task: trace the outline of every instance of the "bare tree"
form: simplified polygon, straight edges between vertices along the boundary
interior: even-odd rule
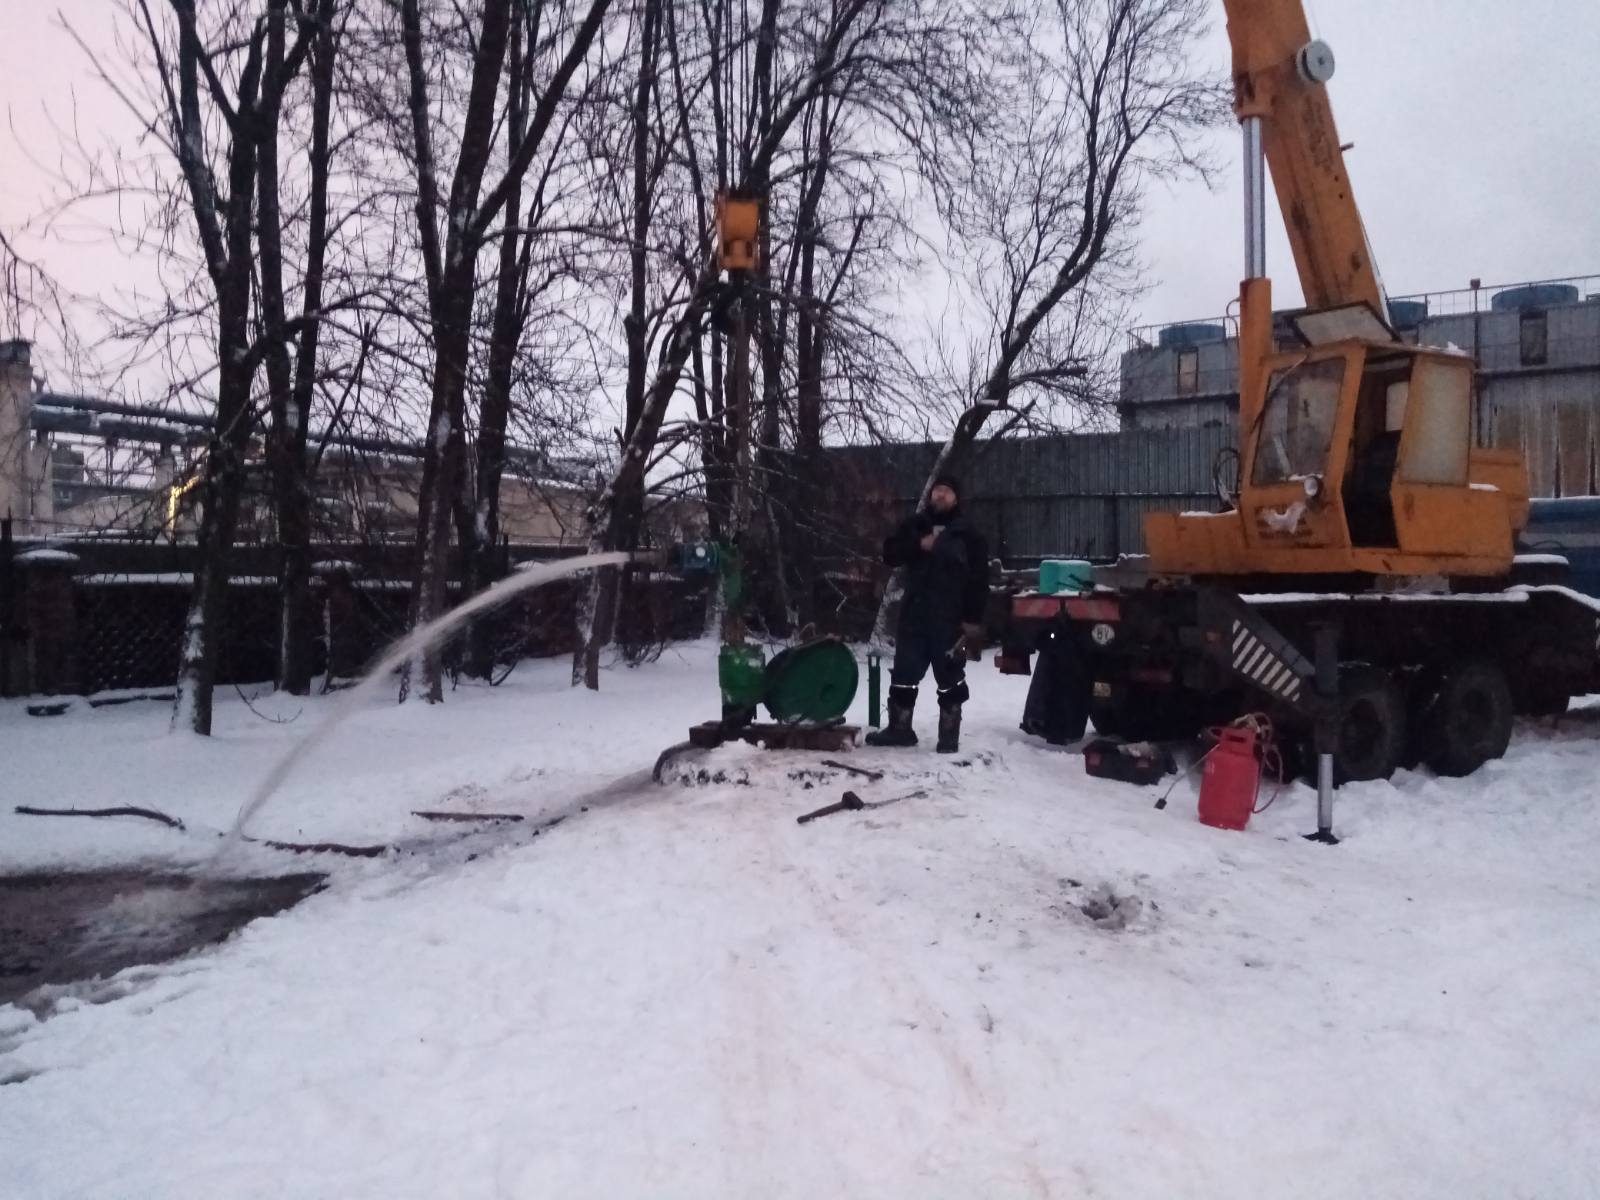
[[[595,386],[596,373],[573,365],[584,360],[584,343],[593,337],[578,314],[601,282],[590,262],[610,252],[608,242],[593,228],[591,182],[584,170],[590,149],[581,126],[598,104],[593,95],[608,73],[594,69],[580,86],[574,82],[556,128],[526,177],[511,179],[504,228],[494,236],[493,296],[482,329],[480,397],[474,429],[470,506],[457,523],[467,586],[476,592],[490,585],[504,569],[501,547],[501,494],[508,464],[508,437],[518,431],[549,466],[562,443],[581,442],[586,434],[586,404]],[[540,77],[549,69],[550,41],[540,26],[541,11],[519,5],[514,11],[507,72],[507,98],[503,134],[508,162],[522,145]],[[475,622],[468,639],[467,670],[478,678],[493,679],[492,623]],[[543,483],[537,479],[521,484],[543,493]]]
[[[654,345],[654,364],[638,421],[624,441],[619,462],[592,508],[590,546],[596,550],[631,546],[636,542],[649,472],[682,439],[693,439],[703,451],[725,452],[735,425],[763,417],[730,395],[726,373],[733,369],[730,357],[712,335],[708,355],[704,342],[726,313],[729,299],[710,251],[707,215],[714,191],[727,190],[766,197],[795,150],[797,125],[822,95],[846,75],[862,82],[852,93],[863,109],[884,116],[886,130],[896,131],[948,93],[948,78],[928,67],[959,56],[960,6],[913,0],[843,0],[787,6],[765,3],[753,23],[733,23],[734,4],[702,4],[704,59],[694,60],[681,24],[668,20],[672,82],[699,107],[709,92],[713,129],[707,147],[686,136],[687,171],[697,196],[675,255],[681,280]],[[593,591],[584,627],[583,669],[575,672],[588,687],[597,685],[597,655],[608,627]],[[668,415],[686,371],[692,364],[691,391],[698,416],[715,417],[723,429],[709,433],[704,419],[679,425],[663,440]],[[772,381],[750,391],[766,403],[780,389],[781,357],[768,355],[766,370]],[[707,462],[709,493],[715,497],[729,464]],[[695,76],[682,68],[688,60],[703,61],[707,73]],[[772,420],[758,422],[758,432],[772,434]]]
[[[290,332],[280,313],[271,315],[263,337],[252,336],[251,318],[255,255],[254,218],[263,141],[276,136],[278,111],[288,82],[299,69],[308,47],[307,32],[297,21],[294,41],[287,44],[288,0],[266,0],[263,12],[233,11],[218,26],[201,29],[193,0],[170,0],[171,22],[159,22],[146,0],[137,0],[137,10],[156,65],[165,112],[165,144],[179,167],[215,302],[215,421],[205,456],[196,574],[181,654],[174,725],[208,735],[232,545],[244,482],[246,449],[256,422],[251,393],[256,370],[269,349]]]
[[[959,469],[991,417],[1009,411],[1007,430],[1023,425],[1039,408],[1062,402],[1079,407],[1094,399],[1082,386],[1098,362],[1107,320],[1137,278],[1130,238],[1137,225],[1145,187],[1153,180],[1205,169],[1191,148],[1197,133],[1223,117],[1225,96],[1216,82],[1195,77],[1188,52],[1206,24],[1204,0],[1057,0],[1052,11],[1037,17],[1026,36],[1007,43],[993,70],[1002,105],[986,110],[986,126],[960,143],[964,153],[949,187],[941,190],[941,210],[986,323],[982,338],[967,357],[976,382],[924,484],[923,502],[937,474]],[[901,588],[897,572],[879,608],[875,638],[882,641]]]
[[[1113,293],[1135,282],[1131,240],[1149,182],[1205,168],[1192,149],[1196,134],[1222,117],[1224,94],[1216,82],[1195,77],[1188,53],[1206,23],[1204,0],[1056,0],[1053,13],[1038,18],[1012,62],[1000,64],[1012,92],[1005,110],[988,114],[1002,123],[967,141],[964,168],[943,209],[952,234],[962,246],[988,324],[979,361],[988,360],[981,384],[937,461],[933,473],[956,467],[991,415],[1022,396],[1082,400],[1074,381],[1088,374],[1093,358],[1085,315],[1096,305],[1081,293]]]
[[[564,51],[530,113],[523,135],[496,179],[488,178],[503,75],[511,34],[513,0],[486,0],[463,32],[469,44],[469,77],[455,164],[446,196],[436,153],[438,117],[431,98],[429,53],[420,0],[400,0],[401,29],[406,61],[412,161],[416,184],[416,230],[427,285],[429,332],[432,345],[432,384],[417,521],[417,563],[413,600],[413,625],[425,624],[445,608],[448,548],[464,474],[466,389],[480,252],[490,239],[491,229],[542,147],[570,83],[600,31],[611,0],[592,0],[572,29]],[[431,651],[424,657],[421,693],[434,702],[443,698],[438,653]],[[538,11],[554,13],[562,6],[538,0]]]
[[[43,336],[51,336],[57,344],[50,347],[67,366],[82,360],[85,349],[75,334],[73,318],[74,297],[39,261],[20,250],[13,234],[0,228],[0,326],[1,336],[36,342]]]
[[[271,472],[279,566],[279,634],[276,687],[296,695],[309,692],[315,624],[310,599],[312,526],[309,433],[322,341],[326,262],[330,243],[329,188],[333,166],[332,111],[342,24],[354,10],[347,0],[312,0],[303,14],[306,29],[310,119],[305,168],[307,173],[306,226],[299,313],[301,322],[291,364],[289,337],[267,337],[265,365],[268,382],[270,422],[266,451]],[[258,191],[259,288],[263,323],[269,331],[287,326],[282,198],[279,164],[280,122],[287,79],[282,79],[278,100],[266,106],[261,134]],[[268,34],[268,74],[280,78],[284,48],[281,30]]]
[[[617,125],[623,144],[610,156],[622,169],[611,173],[617,193],[618,224],[629,231],[626,246],[626,314],[621,322],[624,345],[623,405],[617,442],[626,446],[644,416],[651,344],[659,314],[650,312],[660,283],[651,267],[651,236],[656,217],[663,171],[684,130],[679,120],[683,114],[665,111],[660,80],[666,14],[671,5],[663,0],[640,0],[633,10],[627,47],[630,66],[625,121]],[[600,648],[611,641],[626,573],[620,568],[605,568],[598,572],[592,588],[580,599],[580,643],[573,659],[573,682],[597,686]],[[627,531],[616,548],[634,548],[643,518],[644,498],[642,488],[625,496],[618,524]]]

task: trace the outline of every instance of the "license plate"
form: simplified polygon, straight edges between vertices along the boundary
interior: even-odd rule
[[[1112,694],[1112,684],[1102,681],[1096,681],[1093,685],[1093,694],[1095,698],[1109,698]]]

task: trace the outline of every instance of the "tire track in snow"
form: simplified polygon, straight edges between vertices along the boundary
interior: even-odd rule
[[[782,1051],[774,1051],[784,1034],[767,974],[772,965],[758,956],[771,949],[764,931],[759,946],[746,937],[746,945],[754,945],[754,958],[730,948],[725,973],[726,1018],[724,1028],[738,1032],[724,1040],[718,1074],[728,1081],[723,1112],[730,1140],[744,1151],[726,1156],[723,1194],[734,1195],[748,1191],[753,1182],[748,1165],[759,1162],[758,1179],[764,1189],[782,1176],[782,1165],[791,1150],[782,1140],[793,1132],[782,1126],[782,1116],[772,1104],[778,1090],[799,1080]],[[773,821],[758,809],[750,809],[759,828],[756,841],[762,857],[728,864],[727,877],[737,880],[746,872],[773,888],[785,873],[778,867]],[[820,1189],[824,1194],[847,1195],[855,1182],[826,1142],[820,1144],[818,1154],[826,1154],[831,1181]],[[747,806],[749,797],[730,790],[724,796],[730,806]],[[736,853],[743,842],[733,838],[728,845]],[[792,909],[796,906],[779,904],[778,909]]]
[[[958,1040],[945,1029],[950,1016],[937,1007],[928,988],[910,971],[885,968],[885,957],[874,953],[844,907],[823,888],[815,876],[790,853],[769,823],[764,829],[764,841],[771,855],[778,857],[801,884],[812,911],[822,919],[835,936],[863,960],[873,965],[872,972],[895,1007],[909,1011],[917,1018],[916,1027],[928,1029],[929,1039],[953,1087],[953,1095],[959,1102],[959,1124],[983,1123],[998,1133],[1004,1127],[997,1122],[1004,1110],[991,1099],[979,1077],[981,1068],[958,1046]],[[1035,1196],[1050,1198],[1052,1190],[1037,1159],[1034,1146],[1013,1142],[1013,1150]],[[881,1078],[866,1062],[858,1063],[865,1074]]]

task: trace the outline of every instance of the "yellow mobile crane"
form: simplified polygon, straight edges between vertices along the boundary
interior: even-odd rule
[[[1290,741],[1314,739],[1322,797],[1318,832],[1330,836],[1333,774],[1352,780],[1386,777],[1403,763],[1421,761],[1445,776],[1466,774],[1507,748],[1513,713],[1558,713],[1573,694],[1600,688],[1600,604],[1562,585],[1559,564],[1518,562],[1513,545],[1528,513],[1527,473],[1521,454],[1474,445],[1475,362],[1467,354],[1406,344],[1396,335],[1344,163],[1327,91],[1335,61],[1328,45],[1311,37],[1300,0],[1224,0],[1244,153],[1246,270],[1239,297],[1239,478],[1220,513],[1153,514],[1145,522],[1149,559],[1097,571],[1094,589],[1075,595],[1024,594],[1013,598],[1003,668],[1042,651],[1024,727],[1058,741],[1081,735],[1087,715],[1100,732],[1134,738],[1191,736],[1206,726],[1261,710]],[[1269,165],[1304,295],[1305,308],[1274,315],[1265,259],[1265,176]]]
[[[1474,361],[1466,355],[1406,345],[1388,325],[1387,304],[1349,180],[1325,85],[1335,69],[1331,49],[1310,37],[1300,0],[1224,0],[1233,52],[1235,109],[1243,131],[1246,204],[1246,268],[1239,299],[1240,475],[1236,507],[1220,516],[1153,515],[1145,525],[1152,566],[1158,571],[1210,576],[1361,574],[1371,576],[1504,576],[1511,570],[1515,535],[1527,520],[1527,473],[1520,454],[1473,446]],[[1289,344],[1275,347],[1270,278],[1266,275],[1264,164],[1270,167],[1307,307],[1283,315]]]

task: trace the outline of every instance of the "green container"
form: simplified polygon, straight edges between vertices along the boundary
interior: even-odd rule
[[[843,716],[854,699],[859,679],[858,667],[850,649],[836,639],[824,638],[787,649],[776,655],[766,669],[766,689],[763,700],[773,718],[781,722],[802,721],[824,723]]]
[[[766,687],[766,678],[764,654],[760,647],[744,645],[723,645],[719,653],[718,672],[723,706],[725,710],[754,710],[762,698]]]
[[[1039,582],[1039,592],[1050,595],[1066,592],[1085,592],[1092,589],[1093,583],[1091,563],[1083,560],[1045,560],[1040,563]]]

